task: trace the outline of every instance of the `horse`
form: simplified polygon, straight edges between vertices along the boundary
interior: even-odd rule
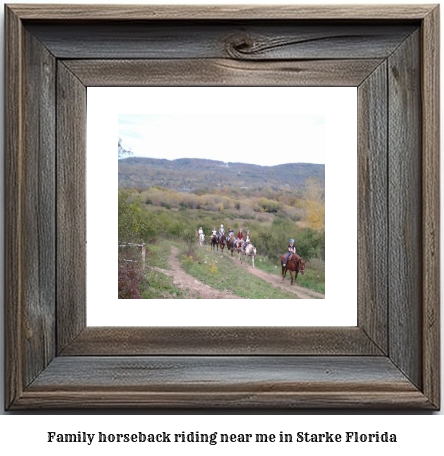
[[[214,250],[215,246],[216,247],[218,251],[218,242],[217,235],[212,235],[210,238],[211,250]]]
[[[226,244],[227,246],[226,239],[226,238],[224,234],[223,234],[219,236],[218,245],[220,246],[222,253]]]
[[[282,275],[282,281],[284,281],[286,274],[287,270],[291,271],[290,272],[291,280],[291,285],[294,285],[296,281],[299,272],[304,275],[305,266],[305,262],[299,255],[295,254],[291,254],[286,262],[286,266],[284,266],[284,262],[286,257],[286,253],[281,257]],[[293,272],[295,272],[295,276],[293,280]]]
[[[227,248],[230,253],[231,251],[231,257],[233,257],[233,252],[235,251],[239,252],[240,248],[241,247],[235,247],[234,244],[236,240],[237,239],[233,236],[231,236],[229,240],[227,242]],[[238,245],[240,246],[241,245],[238,241]]]
[[[205,236],[203,233],[199,235],[199,244],[200,246],[204,245],[205,241]]]
[[[245,256],[245,264],[248,265],[247,261],[248,257],[251,257],[252,261],[252,266],[254,269],[254,260],[257,253],[257,250],[251,243],[246,246],[245,250],[241,249],[239,253],[240,257],[241,265],[242,263],[242,257]]]

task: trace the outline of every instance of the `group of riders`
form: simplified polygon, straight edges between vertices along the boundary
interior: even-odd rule
[[[235,248],[241,248],[244,252],[246,248],[251,242],[250,235],[250,230],[246,230],[246,234],[244,239],[243,229],[241,228],[234,239],[233,246]],[[225,229],[222,223],[217,231],[215,227],[213,227],[211,236],[210,240],[214,240],[219,244],[220,239],[225,237],[225,241],[228,243],[234,235],[234,230],[231,228],[229,228],[227,237],[225,234]],[[203,234],[203,230],[201,226],[197,233],[200,239]]]
[[[240,248],[244,253],[246,248],[251,242],[250,235],[250,230],[246,230],[245,238],[241,227],[234,240],[233,245],[234,248]],[[213,226],[211,238],[216,240],[219,244],[220,237],[225,236],[225,230],[223,224],[221,224],[218,231]],[[294,244],[294,239],[290,239],[283,265],[285,267],[287,262],[289,258],[292,254],[296,254],[296,248]],[[231,228],[229,228],[228,232],[227,243],[234,235],[234,230]],[[199,227],[198,234],[199,238],[204,234],[202,227]]]
[[[229,227],[227,239],[227,244],[233,237],[234,239],[233,244],[233,248],[241,248],[244,252],[246,248],[251,242],[250,235],[250,230],[246,230],[245,239],[244,237],[243,231],[241,227],[235,238],[234,236],[234,230]],[[225,231],[222,223],[217,234],[214,227],[212,231],[212,236],[216,235],[218,240],[225,235]]]

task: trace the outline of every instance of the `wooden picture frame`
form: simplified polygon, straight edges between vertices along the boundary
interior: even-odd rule
[[[439,9],[438,5],[368,6],[281,6],[277,7],[225,6],[221,7],[44,5],[7,5],[5,11],[6,53],[6,332],[6,409],[77,408],[381,408],[438,410],[440,406],[439,299]],[[85,326],[85,159],[86,87],[124,85],[327,85],[358,86],[358,326],[347,328],[300,328],[292,324],[284,328],[149,328],[96,328]]]

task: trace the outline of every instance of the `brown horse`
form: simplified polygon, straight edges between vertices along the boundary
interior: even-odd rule
[[[231,236],[229,240],[227,242],[227,248],[230,253],[231,251],[231,257],[233,257],[233,253],[234,251],[239,252],[240,250],[241,242],[238,242],[239,246],[240,247],[236,247],[235,248],[234,243],[236,239],[234,236]]]
[[[220,246],[222,253],[226,244],[227,246],[226,238],[224,234],[223,234],[219,237],[218,244]]]
[[[285,267],[284,264],[286,253],[281,257],[282,275],[282,281],[284,281],[286,274],[287,270],[291,271],[290,272],[291,280],[291,285],[295,284],[299,271],[303,276],[305,268],[305,262],[300,256],[296,254],[292,254],[287,261]],[[295,272],[295,276],[293,280],[293,272]]]
[[[216,249],[214,248],[216,247],[218,251],[218,244],[217,235],[211,235],[210,239],[211,249],[212,250]]]

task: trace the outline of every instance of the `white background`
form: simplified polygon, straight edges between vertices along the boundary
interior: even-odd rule
[[[253,416],[231,415],[200,415],[182,416],[176,413],[156,415],[152,412],[133,413],[130,417],[113,415],[99,416],[79,414],[71,414],[59,416],[49,414],[24,416],[19,414],[5,413],[0,419],[0,449],[17,454],[54,454],[77,455],[79,450],[91,453],[97,451],[97,446],[88,447],[83,444],[50,445],[46,443],[46,432],[51,431],[75,433],[79,431],[94,432],[158,432],[164,430],[168,432],[194,431],[247,432],[294,432],[300,430],[306,430],[312,432],[345,432],[351,430],[365,432],[386,431],[398,433],[399,444],[315,444],[284,447],[261,445],[255,445],[254,450],[264,453],[289,454],[306,454],[308,449],[315,454],[324,454],[327,450],[329,454],[342,455],[406,454],[422,452],[432,452],[440,455],[443,449],[442,432],[444,423],[442,411],[429,416],[422,414],[365,414],[357,413],[353,416],[345,414],[335,415],[303,414],[291,411],[286,414],[275,416],[264,413]],[[108,454],[118,454],[129,449],[134,454],[148,454],[153,451],[157,454],[176,454],[180,451],[185,454],[226,454],[228,450],[232,454],[246,454],[249,448],[240,444],[227,447],[217,445],[213,447],[196,445],[165,448],[160,444],[154,448],[134,445],[122,447],[116,444],[105,447]],[[0,400],[3,404],[3,350],[0,350]],[[195,0],[187,3],[201,4],[216,3],[223,4],[240,2],[221,1],[215,2]],[[0,323],[0,344],[4,341],[3,321]],[[242,3],[259,4],[271,2],[243,0]],[[430,3],[426,2],[402,0],[394,3]],[[3,186],[0,186],[0,204],[3,204]],[[327,4],[336,3],[326,0],[310,3]],[[294,4],[299,2],[280,0],[280,4],[289,3]],[[113,3],[109,1],[95,0],[95,3]],[[0,241],[1,252],[3,257],[3,237]],[[0,123],[0,131],[3,140],[3,123]],[[341,4],[359,2],[340,0]],[[4,77],[2,68],[1,85],[3,87]],[[366,0],[366,4],[382,2]],[[150,3],[168,3],[154,0]],[[3,281],[4,273],[1,273],[0,280]],[[3,312],[0,312],[0,319],[3,320]],[[3,160],[0,160],[0,165],[3,169]],[[0,216],[4,217],[3,208]],[[1,24],[3,37],[3,20]],[[29,1],[22,3],[38,3]],[[306,0],[299,3],[307,4]]]
[[[88,88],[87,222],[87,326],[287,326],[293,322],[297,326],[357,326],[357,153],[357,89],[353,87],[329,88],[247,87],[94,88]],[[326,298],[313,300],[265,300],[261,299],[239,300],[118,300],[116,282],[117,249],[108,248],[117,243],[117,160],[115,154],[117,131],[116,123],[118,114],[130,113],[199,114],[231,114],[235,108],[238,114],[298,115],[325,115],[326,213]],[[336,255],[339,248],[347,255],[347,280],[344,282],[344,270],[337,267]],[[203,142],[211,145],[211,138],[205,141],[206,132],[202,131]],[[291,151],[285,159],[285,163],[293,162]],[[188,156],[184,150],[183,159]]]

